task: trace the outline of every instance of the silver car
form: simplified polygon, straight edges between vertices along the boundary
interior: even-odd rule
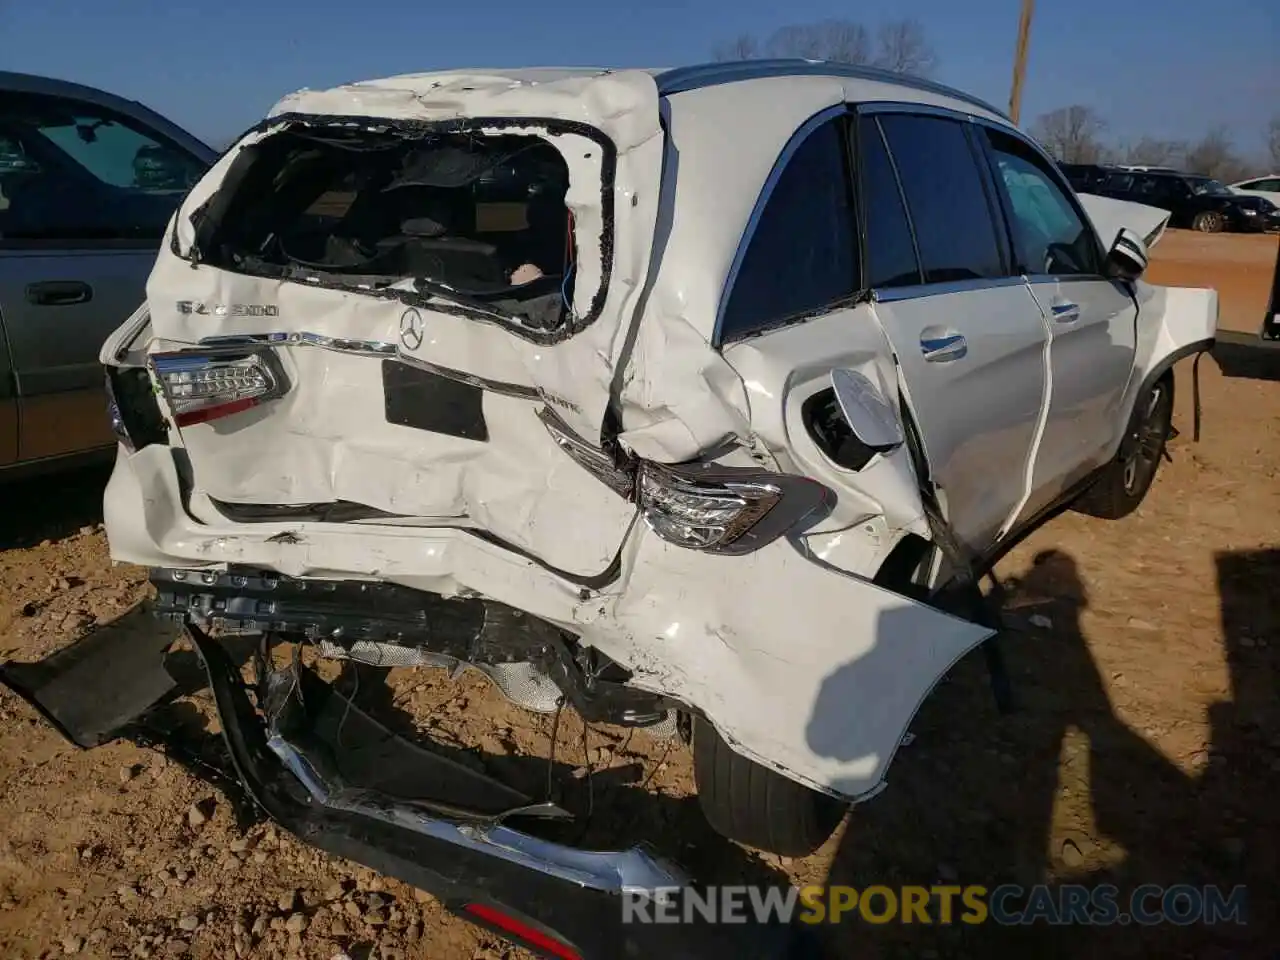
[[[110,452],[112,442],[98,352],[104,338],[130,315],[144,298],[144,285],[169,219],[181,198],[216,158],[216,151],[144,105],[87,86],[30,75],[0,72],[0,479],[24,470],[69,465],[84,456]]]

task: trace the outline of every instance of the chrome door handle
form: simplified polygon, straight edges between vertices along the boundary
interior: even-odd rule
[[[963,335],[956,334],[932,338],[921,338],[920,343],[923,358],[928,362],[948,362],[962,358],[967,354],[967,343]]]
[[[1051,306],[1054,321],[1058,323],[1072,323],[1080,320],[1080,310],[1079,305],[1072,303],[1058,303]]]

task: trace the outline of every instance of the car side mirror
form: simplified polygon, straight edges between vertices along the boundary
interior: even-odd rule
[[[1106,275],[1110,278],[1131,281],[1137,280],[1145,271],[1149,263],[1149,257],[1146,243],[1139,234],[1128,228],[1120,228],[1106,257],[1105,266]]]

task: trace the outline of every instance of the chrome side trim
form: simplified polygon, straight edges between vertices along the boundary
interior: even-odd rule
[[[199,346],[220,347],[235,347],[248,345],[263,346],[315,346],[339,352],[375,356],[394,356],[399,348],[397,344],[383,341],[337,338],[304,331],[206,337],[199,341]]]
[[[987,278],[897,287],[872,291],[875,302],[886,303],[986,289],[991,289],[1025,285],[1026,279],[1020,276],[987,279]]]
[[[427,815],[419,809],[365,792],[335,787],[325,782],[302,752],[277,733],[270,736],[267,745],[302,784],[317,803],[330,808],[375,819],[482,854],[492,856],[585,888],[621,895],[624,890],[650,890],[687,885],[687,879],[636,846],[623,851],[586,851],[543,840],[499,824],[457,823]]]
[[[547,396],[536,387],[491,380],[422,359],[403,352],[399,344],[384,341],[338,338],[305,331],[296,331],[210,337],[199,340],[199,346],[214,349],[235,349],[247,346],[262,347],[311,346],[345,354],[393,359],[448,379],[463,383],[496,393],[532,400],[546,399],[564,406],[565,401]]]

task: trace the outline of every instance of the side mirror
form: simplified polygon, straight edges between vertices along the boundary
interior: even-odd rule
[[[1146,244],[1140,235],[1128,228],[1120,228],[1106,257],[1105,268],[1106,275],[1111,278],[1129,281],[1137,280],[1145,271],[1149,263],[1149,258]]]

